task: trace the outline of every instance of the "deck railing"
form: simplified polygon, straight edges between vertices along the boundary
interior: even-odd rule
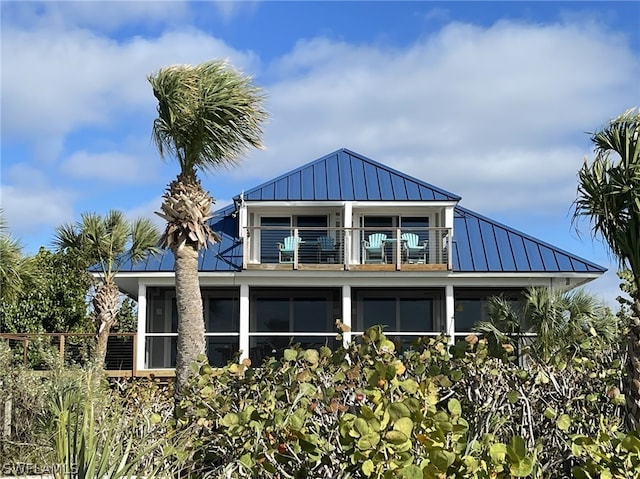
[[[22,364],[36,370],[48,371],[56,363],[66,366],[83,366],[88,364],[91,360],[95,343],[95,334],[87,333],[22,333],[16,334],[0,333],[0,341],[6,341],[13,353],[14,362]],[[137,349],[136,333],[110,333],[108,342],[104,368],[108,376],[138,376],[136,367]]]
[[[452,269],[451,255],[452,241],[451,229],[437,227],[383,228],[303,227],[266,226],[262,227],[246,227],[244,233],[244,268],[259,267],[288,267],[294,269],[302,269],[311,266],[321,269],[356,269],[367,264],[367,269],[394,269],[398,270],[433,269]]]

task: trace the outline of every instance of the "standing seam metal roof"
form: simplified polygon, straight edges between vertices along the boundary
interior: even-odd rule
[[[245,192],[244,199],[250,201],[459,201],[460,197],[422,181],[406,175],[349,150],[341,149]],[[546,273],[565,272],[604,273],[605,268],[457,205],[454,214],[454,233],[452,255],[454,272],[521,273],[542,272]],[[210,226],[220,234],[221,241],[200,252],[199,270],[205,272],[237,272],[242,270],[242,239],[238,237],[238,224],[233,204],[215,212]],[[174,271],[174,255],[166,249],[162,254],[135,265],[123,264],[119,271],[160,272]]]
[[[249,201],[421,201],[460,201],[460,197],[418,179],[411,177],[352,151],[343,148],[244,192],[244,200]]]

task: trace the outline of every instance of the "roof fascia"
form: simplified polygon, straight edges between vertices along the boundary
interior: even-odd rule
[[[431,201],[427,200],[421,201],[405,201],[398,200],[394,201],[355,201],[351,202],[354,209],[365,208],[387,207],[391,206],[396,207],[400,206],[405,207],[423,207],[427,206],[432,207],[454,207],[457,205],[457,201]]]
[[[397,201],[337,201],[333,200],[325,201],[321,200],[291,201],[257,201],[245,201],[244,205],[249,208],[299,207],[303,207],[331,206],[343,206],[349,202],[353,208],[366,208],[387,207],[391,206],[395,207],[399,206],[408,207],[455,207],[458,201]]]
[[[273,208],[296,207],[309,207],[326,206],[341,207],[345,205],[345,201],[320,201],[322,200],[312,201],[307,200],[303,201],[299,201],[295,200],[291,201],[271,201],[267,200],[263,201],[261,200],[257,201],[245,201],[243,205],[250,209],[259,208]]]

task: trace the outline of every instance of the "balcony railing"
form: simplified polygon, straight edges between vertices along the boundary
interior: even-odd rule
[[[244,268],[267,269],[334,269],[401,270],[452,270],[451,257],[452,236],[450,228],[361,228],[271,227],[246,227],[244,237]]]

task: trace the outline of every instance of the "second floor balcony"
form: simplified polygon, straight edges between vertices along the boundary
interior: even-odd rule
[[[434,227],[416,228],[337,228],[262,226],[260,227],[246,227],[244,234],[244,269],[279,269],[288,270],[311,269],[339,270],[402,271],[418,270],[425,271],[443,271],[452,269],[451,259],[452,235],[450,228]]]

